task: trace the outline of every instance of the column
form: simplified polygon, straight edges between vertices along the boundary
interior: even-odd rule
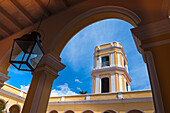
[[[151,85],[155,109],[155,113],[168,113],[170,110],[170,106],[169,108],[170,102],[170,98],[169,94],[170,90],[169,88],[170,84],[169,80],[170,80],[169,72],[170,62],[169,64],[170,58],[169,50],[170,46],[170,19],[168,18],[167,18],[147,24],[142,26],[138,26],[137,28],[132,29],[133,36],[138,50],[142,55],[145,62],[146,62],[149,74],[150,82]]]
[[[122,74],[119,73],[118,75],[119,77],[119,91],[122,92],[123,91],[122,80]]]
[[[115,73],[111,73],[111,91],[112,93],[115,92]]]
[[[129,83],[128,86],[128,91],[131,91],[131,88]]]
[[[114,55],[112,51],[111,54],[111,66],[110,64],[111,67],[114,66]]]
[[[125,64],[124,60],[123,53],[122,56],[122,67],[124,67],[124,62]]]
[[[99,75],[96,75],[95,86],[95,93],[99,93]]]
[[[127,91],[126,84],[126,76],[124,76],[124,81],[125,91]]]
[[[121,67],[120,54],[120,52],[117,52],[117,66],[120,67]]]
[[[56,79],[58,75],[57,72],[63,69],[64,69],[65,65],[63,64],[54,57],[52,55],[48,54],[44,56],[43,57],[41,61],[36,69],[32,74],[33,74],[33,76],[28,93],[23,107],[22,113],[46,113],[46,111],[48,104],[49,99],[52,86],[54,79]]]

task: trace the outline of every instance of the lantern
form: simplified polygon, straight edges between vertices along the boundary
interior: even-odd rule
[[[24,35],[20,38],[14,39],[14,41],[11,54],[10,59],[10,61],[9,62],[15,67],[19,70],[28,71],[34,71],[44,54],[43,50],[42,49],[42,43],[40,39],[40,35],[41,36],[37,31],[36,33],[35,31],[30,34],[26,34]]]

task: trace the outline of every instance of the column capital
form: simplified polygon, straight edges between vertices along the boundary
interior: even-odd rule
[[[0,72],[0,88],[4,86],[4,82],[8,80],[9,79],[11,78],[5,74],[4,74]]]
[[[139,26],[135,28],[131,29],[132,34],[136,45],[138,50],[142,55],[145,62],[146,62],[145,58],[144,51],[145,50],[149,48],[150,48],[163,45],[168,44],[170,44],[170,38],[169,40],[170,34],[170,19],[164,19],[162,20],[148,24],[147,25]]]
[[[40,72],[41,71],[45,71],[55,76],[59,76],[56,74],[61,70],[65,68],[65,65],[63,64],[56,58],[50,54],[45,54],[47,55],[44,55],[42,59],[38,65],[38,66],[34,72],[32,73]]]

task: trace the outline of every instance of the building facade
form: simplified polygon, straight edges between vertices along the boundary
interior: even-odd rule
[[[47,110],[47,113],[154,113],[154,107],[152,98],[152,94],[150,90],[135,91],[131,91],[130,82],[131,84],[131,79],[128,73],[128,64],[127,60],[126,55],[121,44],[117,42],[105,44],[104,45],[96,46],[94,53],[94,67],[91,73],[92,77],[92,94],[79,95],[65,96],[50,97]],[[5,111],[15,113],[21,113],[27,93],[20,90],[10,85],[6,84],[0,90],[0,102],[1,106],[4,105],[1,111]]]

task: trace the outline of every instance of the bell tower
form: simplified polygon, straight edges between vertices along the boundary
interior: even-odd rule
[[[131,79],[128,73],[128,65],[126,55],[122,46],[119,42],[112,42],[114,43],[110,43],[102,45],[96,46],[94,52],[94,67],[91,73],[92,77],[92,92],[97,94],[98,93],[102,93],[117,92],[130,91],[131,89],[130,87]]]

